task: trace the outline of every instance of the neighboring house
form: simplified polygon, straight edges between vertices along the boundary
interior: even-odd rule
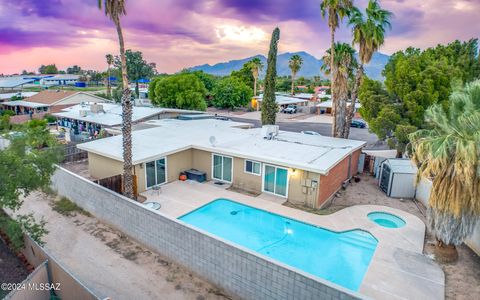
[[[57,118],[57,122],[59,129],[63,129],[66,133],[66,138],[74,140],[78,137],[80,139],[90,138],[98,135],[101,130],[106,130],[110,133],[116,133],[117,129],[113,127],[122,125],[122,107],[120,104],[108,103],[89,103],[86,102],[66,108],[59,112],[52,114]],[[181,114],[198,114],[202,112],[165,108],[141,107],[133,106],[132,123],[135,124],[142,121],[154,120],[166,118],[174,118]],[[110,132],[108,129],[112,129]]]
[[[156,121],[158,127],[133,132],[133,171],[137,179],[138,193],[154,187],[177,180],[181,172],[191,169],[195,169],[205,173],[208,180],[229,184],[239,189],[258,194],[263,193],[275,195],[291,202],[317,208],[329,201],[348,179],[357,173],[359,158],[364,142],[345,139],[306,135],[298,133],[279,131],[277,126],[267,126],[262,128],[242,129],[246,124],[229,121],[207,119],[194,121],[166,120]],[[100,179],[122,174],[122,136],[116,136],[81,144],[76,147],[88,151],[90,176]]]
[[[30,78],[14,77],[1,77],[0,80],[0,90],[8,89],[13,90],[22,88],[25,85],[33,83],[35,80]]]
[[[304,106],[308,104],[308,100],[291,96],[288,96],[280,94],[276,94],[275,96],[276,98],[276,102],[280,109],[289,105],[291,105]],[[252,102],[252,107],[258,109],[256,110],[260,110],[263,99],[263,94],[261,94],[261,95],[253,97]]]
[[[15,97],[28,98],[37,94],[39,92],[16,92],[14,93],[1,93],[0,96],[0,104],[3,102],[8,101],[13,97]]]
[[[47,113],[51,113],[58,112],[67,107],[85,102],[104,102],[106,99],[87,93],[74,91],[54,90],[47,90],[40,92],[35,95],[23,100],[10,101],[1,103],[5,109],[14,111],[18,115],[13,117],[9,120],[14,123],[20,123],[28,120],[32,118],[42,118]]]
[[[81,75],[69,74],[58,74],[60,75],[55,75],[47,77],[41,78],[40,82],[41,85],[50,86],[75,85],[78,81]]]
[[[331,100],[326,100],[328,101],[321,102],[317,104],[316,105],[318,114],[322,114],[325,113],[330,114],[332,113],[333,101]],[[355,104],[355,118],[357,118],[361,117],[359,113],[359,109],[361,108],[361,104],[357,100]],[[348,109],[351,105],[351,102],[347,102],[346,105]]]

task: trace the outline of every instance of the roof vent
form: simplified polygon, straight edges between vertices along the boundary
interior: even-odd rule
[[[216,141],[216,137],[214,136],[210,136],[209,141],[212,146],[215,147]]]
[[[265,139],[271,140],[272,139],[276,136],[278,135],[279,130],[279,126],[277,125],[263,125],[261,131],[261,136]]]

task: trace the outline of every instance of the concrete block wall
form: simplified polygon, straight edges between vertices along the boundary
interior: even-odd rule
[[[188,269],[219,287],[235,298],[246,299],[362,299],[362,295],[331,283],[290,268],[246,249],[241,248],[181,222],[145,208],[140,204],[93,183],[71,172],[59,167],[52,177],[52,187],[61,195],[67,197],[102,221],[111,225],[146,246]]]

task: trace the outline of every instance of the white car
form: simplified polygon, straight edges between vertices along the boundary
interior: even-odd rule
[[[310,135],[314,135],[321,136],[321,134],[317,132],[313,131],[301,131],[302,134]]]

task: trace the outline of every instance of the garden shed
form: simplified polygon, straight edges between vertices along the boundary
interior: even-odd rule
[[[415,194],[415,184],[417,169],[415,165],[408,159],[387,159],[381,164],[379,180],[379,186],[389,197],[398,198],[414,198]]]

